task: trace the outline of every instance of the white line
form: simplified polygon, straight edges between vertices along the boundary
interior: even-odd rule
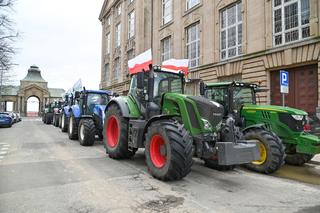
[[[2,150],[8,150],[10,148],[4,147],[2,148],[0,149]]]
[[[3,159],[4,157],[5,156],[0,156],[0,159]]]
[[[2,151],[1,153],[0,151],[0,155],[4,155],[7,154],[7,151]]]
[[[5,147],[9,147],[11,145],[7,144],[2,145]]]

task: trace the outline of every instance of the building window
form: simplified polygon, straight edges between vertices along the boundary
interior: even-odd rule
[[[114,79],[117,80],[119,78],[120,74],[120,58],[116,58],[114,64]]]
[[[227,8],[222,10],[220,13],[220,24],[221,28],[220,41],[220,55],[222,60],[231,58],[242,54],[242,14],[241,9],[242,11],[242,6],[241,2],[237,2],[239,3],[234,4]]]
[[[121,4],[119,4],[116,8],[117,17],[118,16],[122,15],[121,14]]]
[[[128,51],[127,54],[128,61],[134,58],[135,54],[134,56],[134,50],[132,49]]]
[[[115,30],[116,30],[115,33],[115,39],[116,47],[120,47],[121,43],[121,23],[119,23],[118,25],[117,23]]]
[[[105,67],[104,74],[104,81],[107,81],[109,77],[110,73],[109,72],[109,64],[105,64],[105,65],[104,69]]]
[[[107,18],[107,26],[110,26],[111,24],[111,16],[110,14]]]
[[[172,0],[162,0],[162,24],[165,24],[171,21],[172,19]]]
[[[135,0],[128,0],[128,3],[130,4]]]
[[[109,32],[106,36],[106,53],[109,54],[110,54],[110,49],[111,45],[110,47],[111,43],[110,33]]]
[[[189,60],[189,67],[191,68],[196,67],[199,65],[200,51],[200,38],[199,23],[196,23],[187,28],[186,29],[186,33],[187,41],[186,45],[187,53],[187,57]]]
[[[186,0],[186,9],[188,10],[200,3],[200,0]]]
[[[167,60],[171,58],[171,36],[167,37],[161,40],[161,60],[162,62]]]
[[[135,34],[135,11],[131,11],[133,12],[129,13],[128,18],[128,37],[129,39],[133,37]]]
[[[273,41],[275,46],[284,44],[292,42],[306,38],[310,36],[310,26],[309,22],[310,18],[310,9],[309,0],[273,0]]]

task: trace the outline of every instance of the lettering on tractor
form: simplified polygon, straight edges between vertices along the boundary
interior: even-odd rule
[[[256,143],[238,139],[237,135],[239,131],[235,127],[235,120],[231,117],[224,117],[224,107],[219,103],[200,97],[183,94],[185,82],[184,76],[188,71],[180,71],[182,66],[187,68],[187,65],[167,66],[171,69],[154,66],[144,61],[151,61],[149,56],[141,60],[140,56],[128,62],[131,76],[131,83],[128,95],[112,98],[106,108],[106,114],[103,131],[105,149],[111,159],[132,158],[139,148],[145,148],[145,157],[149,172],[156,178],[162,180],[177,180],[186,176],[191,170],[193,156],[203,160],[208,167],[222,169],[232,169],[235,165],[244,164],[260,158],[259,148]]]

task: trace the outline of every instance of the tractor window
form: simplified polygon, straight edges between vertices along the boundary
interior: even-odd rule
[[[180,76],[176,74],[172,73],[160,72],[155,72],[154,75],[154,97],[157,98],[161,98],[161,96],[165,93],[169,92],[178,93],[182,93],[182,80]]]
[[[253,102],[253,93],[251,88],[235,87],[233,89],[233,102],[234,108],[238,109],[240,107],[244,104],[252,104]]]
[[[205,93],[205,97],[209,99],[219,103],[224,106],[227,107],[228,103],[228,89],[226,88],[208,88]]]
[[[104,94],[90,94],[89,92],[87,102],[88,106],[93,105],[106,105],[108,101],[108,96]]]

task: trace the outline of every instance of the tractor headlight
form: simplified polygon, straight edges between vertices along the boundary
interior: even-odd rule
[[[211,130],[212,127],[209,121],[204,119],[202,119],[204,126],[205,129],[210,130]]]
[[[301,115],[291,115],[294,119],[299,121],[303,120],[303,117],[305,116]]]

